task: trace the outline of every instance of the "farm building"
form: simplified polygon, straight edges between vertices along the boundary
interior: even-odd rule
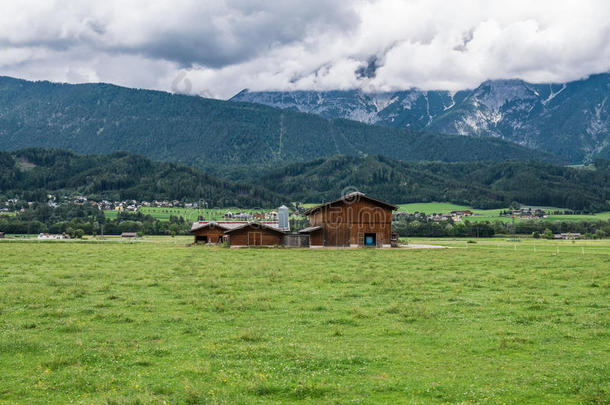
[[[310,208],[304,214],[309,217],[310,226],[300,231],[301,233],[310,234],[310,247],[330,246],[339,247],[356,247],[365,246],[390,247],[392,243],[392,234],[391,230],[392,214],[399,207],[370,197],[360,192],[354,192],[346,195],[339,199]]]
[[[232,247],[259,246],[278,246],[283,244],[285,231],[280,230],[277,225],[270,225],[260,222],[251,222],[226,231],[225,233],[229,238],[229,245]]]
[[[397,235],[391,233],[392,212],[398,208],[391,204],[369,197],[362,193],[357,192],[346,195],[337,200],[322,204],[308,210],[304,214],[309,217],[310,226],[295,233],[289,233],[288,208],[283,206],[278,209],[280,222],[270,221],[203,221],[195,222],[190,231],[195,237],[194,243],[207,244],[227,243],[232,247],[265,246],[310,247],[384,247],[397,246],[398,240]]]
[[[194,223],[190,232],[194,234],[195,238],[195,243],[224,243],[226,240],[232,246],[255,246],[266,245],[270,246],[282,244],[282,240],[277,240],[279,231],[283,236],[283,232],[278,229],[278,222],[267,221],[261,222],[235,221],[200,221]],[[233,233],[231,232],[238,230],[240,232]]]
[[[40,233],[37,238],[37,239],[42,240],[57,240],[70,239],[70,236],[64,233],[60,234],[56,234]]]

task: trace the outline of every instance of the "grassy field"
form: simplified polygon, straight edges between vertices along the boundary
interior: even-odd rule
[[[190,208],[173,208],[151,207],[144,207],[139,210],[144,214],[149,214],[155,218],[155,219],[168,221],[171,216],[183,217],[185,220],[194,222],[198,219],[198,215],[202,216],[207,220],[224,220],[223,215],[230,211],[235,214],[243,212],[252,213],[263,213],[273,211],[273,209],[248,209],[234,208],[212,209],[201,209],[201,210]],[[114,219],[117,215],[117,211],[110,211],[106,210],[104,212],[107,218]]]
[[[467,206],[459,205],[448,203],[412,203],[410,204],[403,204],[399,205],[399,211],[405,211],[410,213],[417,212],[422,212],[426,214],[441,213],[448,213],[459,210],[471,210],[474,215],[466,218],[470,221],[492,221],[512,222],[512,217],[501,217],[499,213],[509,209],[491,209],[487,210],[477,209]],[[578,221],[587,220],[591,221],[604,220],[610,220],[610,212],[603,212],[590,215],[551,215],[541,220],[550,221]],[[561,210],[563,209],[552,207],[535,207],[547,210]],[[517,218],[516,221],[521,221],[526,219]]]
[[[500,212],[507,209],[494,209],[486,210],[476,209],[466,206],[447,203],[412,203],[399,205],[399,211],[416,212],[422,212],[427,214],[438,213],[448,213],[455,210],[470,210],[475,214],[467,218],[470,221],[476,222],[485,221],[496,221],[511,222],[512,218],[499,216]],[[200,210],[188,208],[167,208],[145,207],[140,210],[145,214],[149,214],[159,220],[169,220],[170,216],[182,216],[188,221],[196,221],[199,213],[207,220],[224,220],[223,215],[228,211],[235,213],[243,212],[254,213],[273,211],[270,209],[263,209],[259,210],[235,208],[219,209],[204,209]],[[554,221],[610,220],[610,212],[604,212],[591,215],[550,215],[543,220]],[[114,219],[117,215],[117,211],[104,211],[107,218]],[[303,204],[304,208],[310,208],[317,204]],[[559,210],[559,208],[549,207],[539,207],[544,209]],[[516,221],[520,221],[524,219],[516,219]]]
[[[146,238],[139,242],[0,242],[0,403],[120,403],[207,403],[240,404],[299,401],[303,403],[511,403],[608,403],[610,370],[609,294],[610,282],[610,242],[539,242],[536,252],[528,242],[515,243],[498,239],[471,243],[457,239],[434,239],[432,243],[460,247],[440,250],[374,249],[342,250],[230,249],[186,246],[187,238]]]

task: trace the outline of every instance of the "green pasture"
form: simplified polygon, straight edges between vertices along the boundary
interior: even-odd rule
[[[253,213],[263,213],[273,211],[273,209],[247,209],[237,208],[215,209],[174,208],[152,207],[142,207],[139,212],[150,215],[159,220],[168,221],[171,216],[183,217],[187,222],[193,222],[197,220],[198,215],[202,215],[206,220],[224,220],[223,215],[229,211],[236,213],[244,212]],[[422,212],[426,214],[439,213],[448,213],[455,210],[471,210],[474,215],[464,219],[474,222],[491,221],[513,222],[511,217],[503,217],[498,214],[507,209],[492,209],[488,210],[476,209],[466,206],[447,203],[411,203],[409,204],[399,204],[399,211],[405,211],[410,213],[417,212]],[[610,220],[610,212],[604,212],[591,215],[551,215],[541,220],[555,221]],[[114,219],[117,215],[117,211],[104,211],[107,218]],[[301,204],[305,208],[310,208],[317,204]],[[559,208],[547,207],[539,207],[548,210],[559,210]],[[515,218],[515,221],[521,221],[526,219]]]
[[[492,221],[512,222],[513,218],[509,217],[500,216],[500,212],[508,210],[508,208],[500,209],[488,209],[490,210],[477,209],[467,206],[448,203],[412,203],[408,204],[399,204],[399,211],[405,211],[410,213],[421,212],[426,214],[441,213],[450,213],[451,211],[466,210],[471,210],[474,215],[464,218],[470,221],[476,222],[485,221],[494,222]],[[541,218],[541,220],[548,221],[585,221],[610,220],[610,212],[603,212],[590,215],[550,215],[546,218]],[[561,208],[551,207],[531,207],[534,208],[540,208],[549,211],[562,210]],[[516,222],[529,219],[515,218]]]
[[[408,239],[409,244],[443,244],[451,249],[233,249],[187,245],[189,238],[147,237],[137,241],[29,242],[1,241],[0,251],[0,403],[11,404],[196,404],[309,403],[358,404],[401,403],[520,404],[531,403],[594,404],[607,403],[610,396],[610,241],[512,241],[508,239]]]
[[[182,217],[187,221],[193,222],[197,220],[199,215],[203,216],[207,220],[224,220],[224,216],[227,212],[231,212],[235,214],[246,212],[251,214],[258,213],[264,213],[274,211],[273,209],[250,209],[234,208],[212,209],[180,208],[150,207],[143,207],[138,210],[146,215],[150,215],[159,220],[168,221],[171,216]],[[112,219],[117,217],[117,211],[104,211],[106,217]]]

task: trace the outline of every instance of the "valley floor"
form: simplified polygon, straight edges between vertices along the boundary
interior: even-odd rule
[[[232,249],[187,246],[191,238],[146,238],[140,242],[0,242],[0,403],[216,403],[239,404],[300,401],[304,403],[606,403],[609,397],[610,359],[610,241],[511,241],[507,239],[409,239],[408,243],[452,246],[456,249],[364,249],[346,250]]]

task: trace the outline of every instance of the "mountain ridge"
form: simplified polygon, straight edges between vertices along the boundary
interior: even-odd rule
[[[121,149],[157,160],[179,162],[219,172],[234,166],[250,167],[283,164],[342,154],[355,156],[369,154],[386,156],[399,160],[473,161],[477,160],[538,159],[559,162],[557,157],[498,140],[433,134],[365,124],[340,118],[328,119],[317,115],[283,110],[259,104],[233,102],[147,90],[125,88],[108,84],[60,84],[48,82],[32,82],[0,76],[0,146],[7,151],[31,147],[62,148],[81,153],[110,153]]]
[[[524,146],[560,155],[574,163],[580,163],[598,157],[610,157],[610,73],[600,73],[572,82],[535,84],[516,79],[487,80],[474,89],[454,92],[443,90],[423,91],[415,88],[390,92],[368,93],[358,90],[303,91],[274,91],[250,92],[246,88],[229,100],[259,103],[285,109],[317,114],[329,118],[348,118],[371,124],[453,135],[499,138]]]

